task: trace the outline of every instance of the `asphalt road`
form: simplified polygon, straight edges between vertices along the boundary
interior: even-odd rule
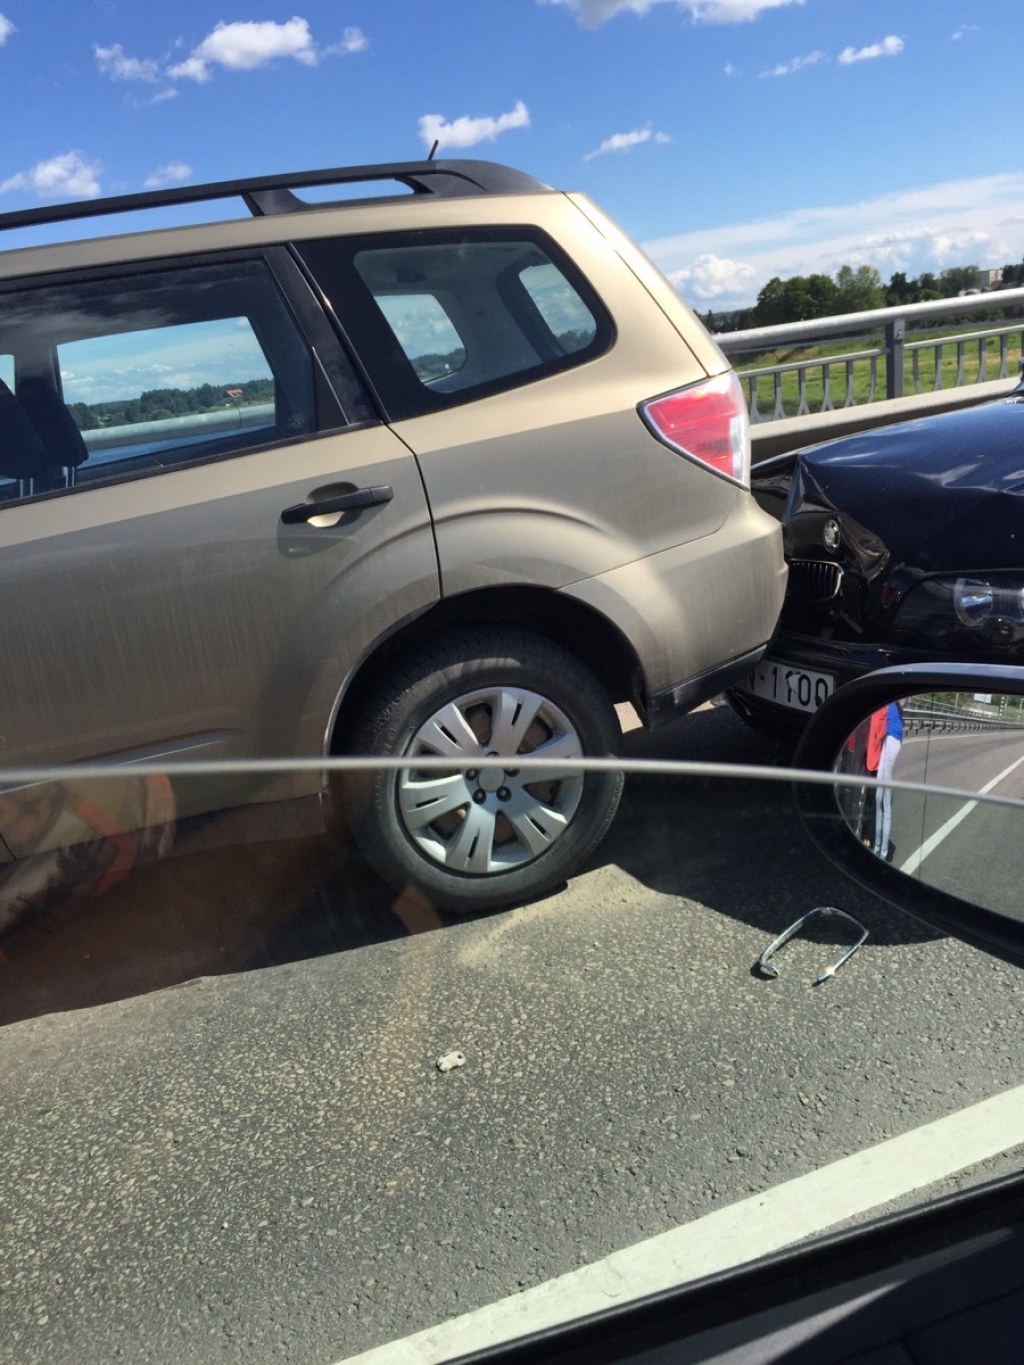
[[[1013,854],[1020,844],[1019,813],[1014,809],[925,792],[892,792],[892,839],[896,849],[894,864],[932,886],[1017,919],[1024,918],[1018,860]],[[903,743],[893,776],[902,781],[933,784],[1017,799],[1024,797],[1024,737],[1016,730],[913,737]]]
[[[320,841],[183,856],[173,891],[157,867],[68,922],[40,927],[2,967],[7,1026],[0,1030],[0,1360],[22,1363],[332,1361],[497,1299],[988,1096],[1020,1081],[1024,974],[925,930],[847,884],[806,842],[783,786],[634,777],[621,814],[594,863],[558,895],[519,909],[448,924],[408,896],[394,900],[353,856],[339,859]],[[802,912],[825,902],[851,911],[871,929],[867,945],[824,987],[810,983],[849,939],[826,923],[782,950],[778,981],[761,981],[752,966],[767,943]],[[773,753],[724,711],[693,716],[656,743],[676,757],[770,759]],[[436,1060],[456,1049],[466,1064],[442,1074]]]
[[[903,742],[893,775],[903,781],[956,787],[969,791],[992,790],[994,794],[1018,798],[1024,797],[1024,733],[1018,730],[998,730],[913,735]]]

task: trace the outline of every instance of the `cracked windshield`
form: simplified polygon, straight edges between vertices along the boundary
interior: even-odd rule
[[[972,24],[950,4],[897,4],[877,23],[849,0],[507,0],[414,14],[395,0],[221,17],[188,0],[170,16],[118,3],[0,0],[0,70],[34,115],[8,138],[0,180],[0,569],[4,592],[0,749],[0,1363],[293,1362],[442,1365],[679,1294],[1013,1177],[1024,1149],[1020,865],[1024,788],[1024,573],[1018,534],[1024,425],[1024,173],[948,119],[941,146],[829,146],[830,109],[914,106],[939,118],[943,87],[982,97],[991,46],[1018,16],[999,0]],[[776,152],[745,156],[754,121]]]

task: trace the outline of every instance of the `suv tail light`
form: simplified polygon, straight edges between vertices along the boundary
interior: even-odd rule
[[[669,446],[748,488],[750,484],[750,438],[749,421],[742,388],[735,374],[731,371],[641,404],[639,412],[656,437]]]

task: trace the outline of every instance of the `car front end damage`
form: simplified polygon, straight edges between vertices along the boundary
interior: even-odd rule
[[[932,662],[1020,662],[1024,655],[1024,395],[1020,389],[1007,401],[863,433],[771,461],[753,476],[758,502],[782,520],[789,581],[779,626],[762,662],[728,695],[747,721],[794,736],[829,695],[851,679],[881,667]]]

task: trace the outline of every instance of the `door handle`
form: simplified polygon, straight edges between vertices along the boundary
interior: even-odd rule
[[[351,492],[295,505],[283,510],[281,514],[281,521],[286,524],[297,524],[309,521],[313,517],[360,510],[367,507],[384,504],[391,501],[394,495],[391,487],[386,485],[358,489]]]

